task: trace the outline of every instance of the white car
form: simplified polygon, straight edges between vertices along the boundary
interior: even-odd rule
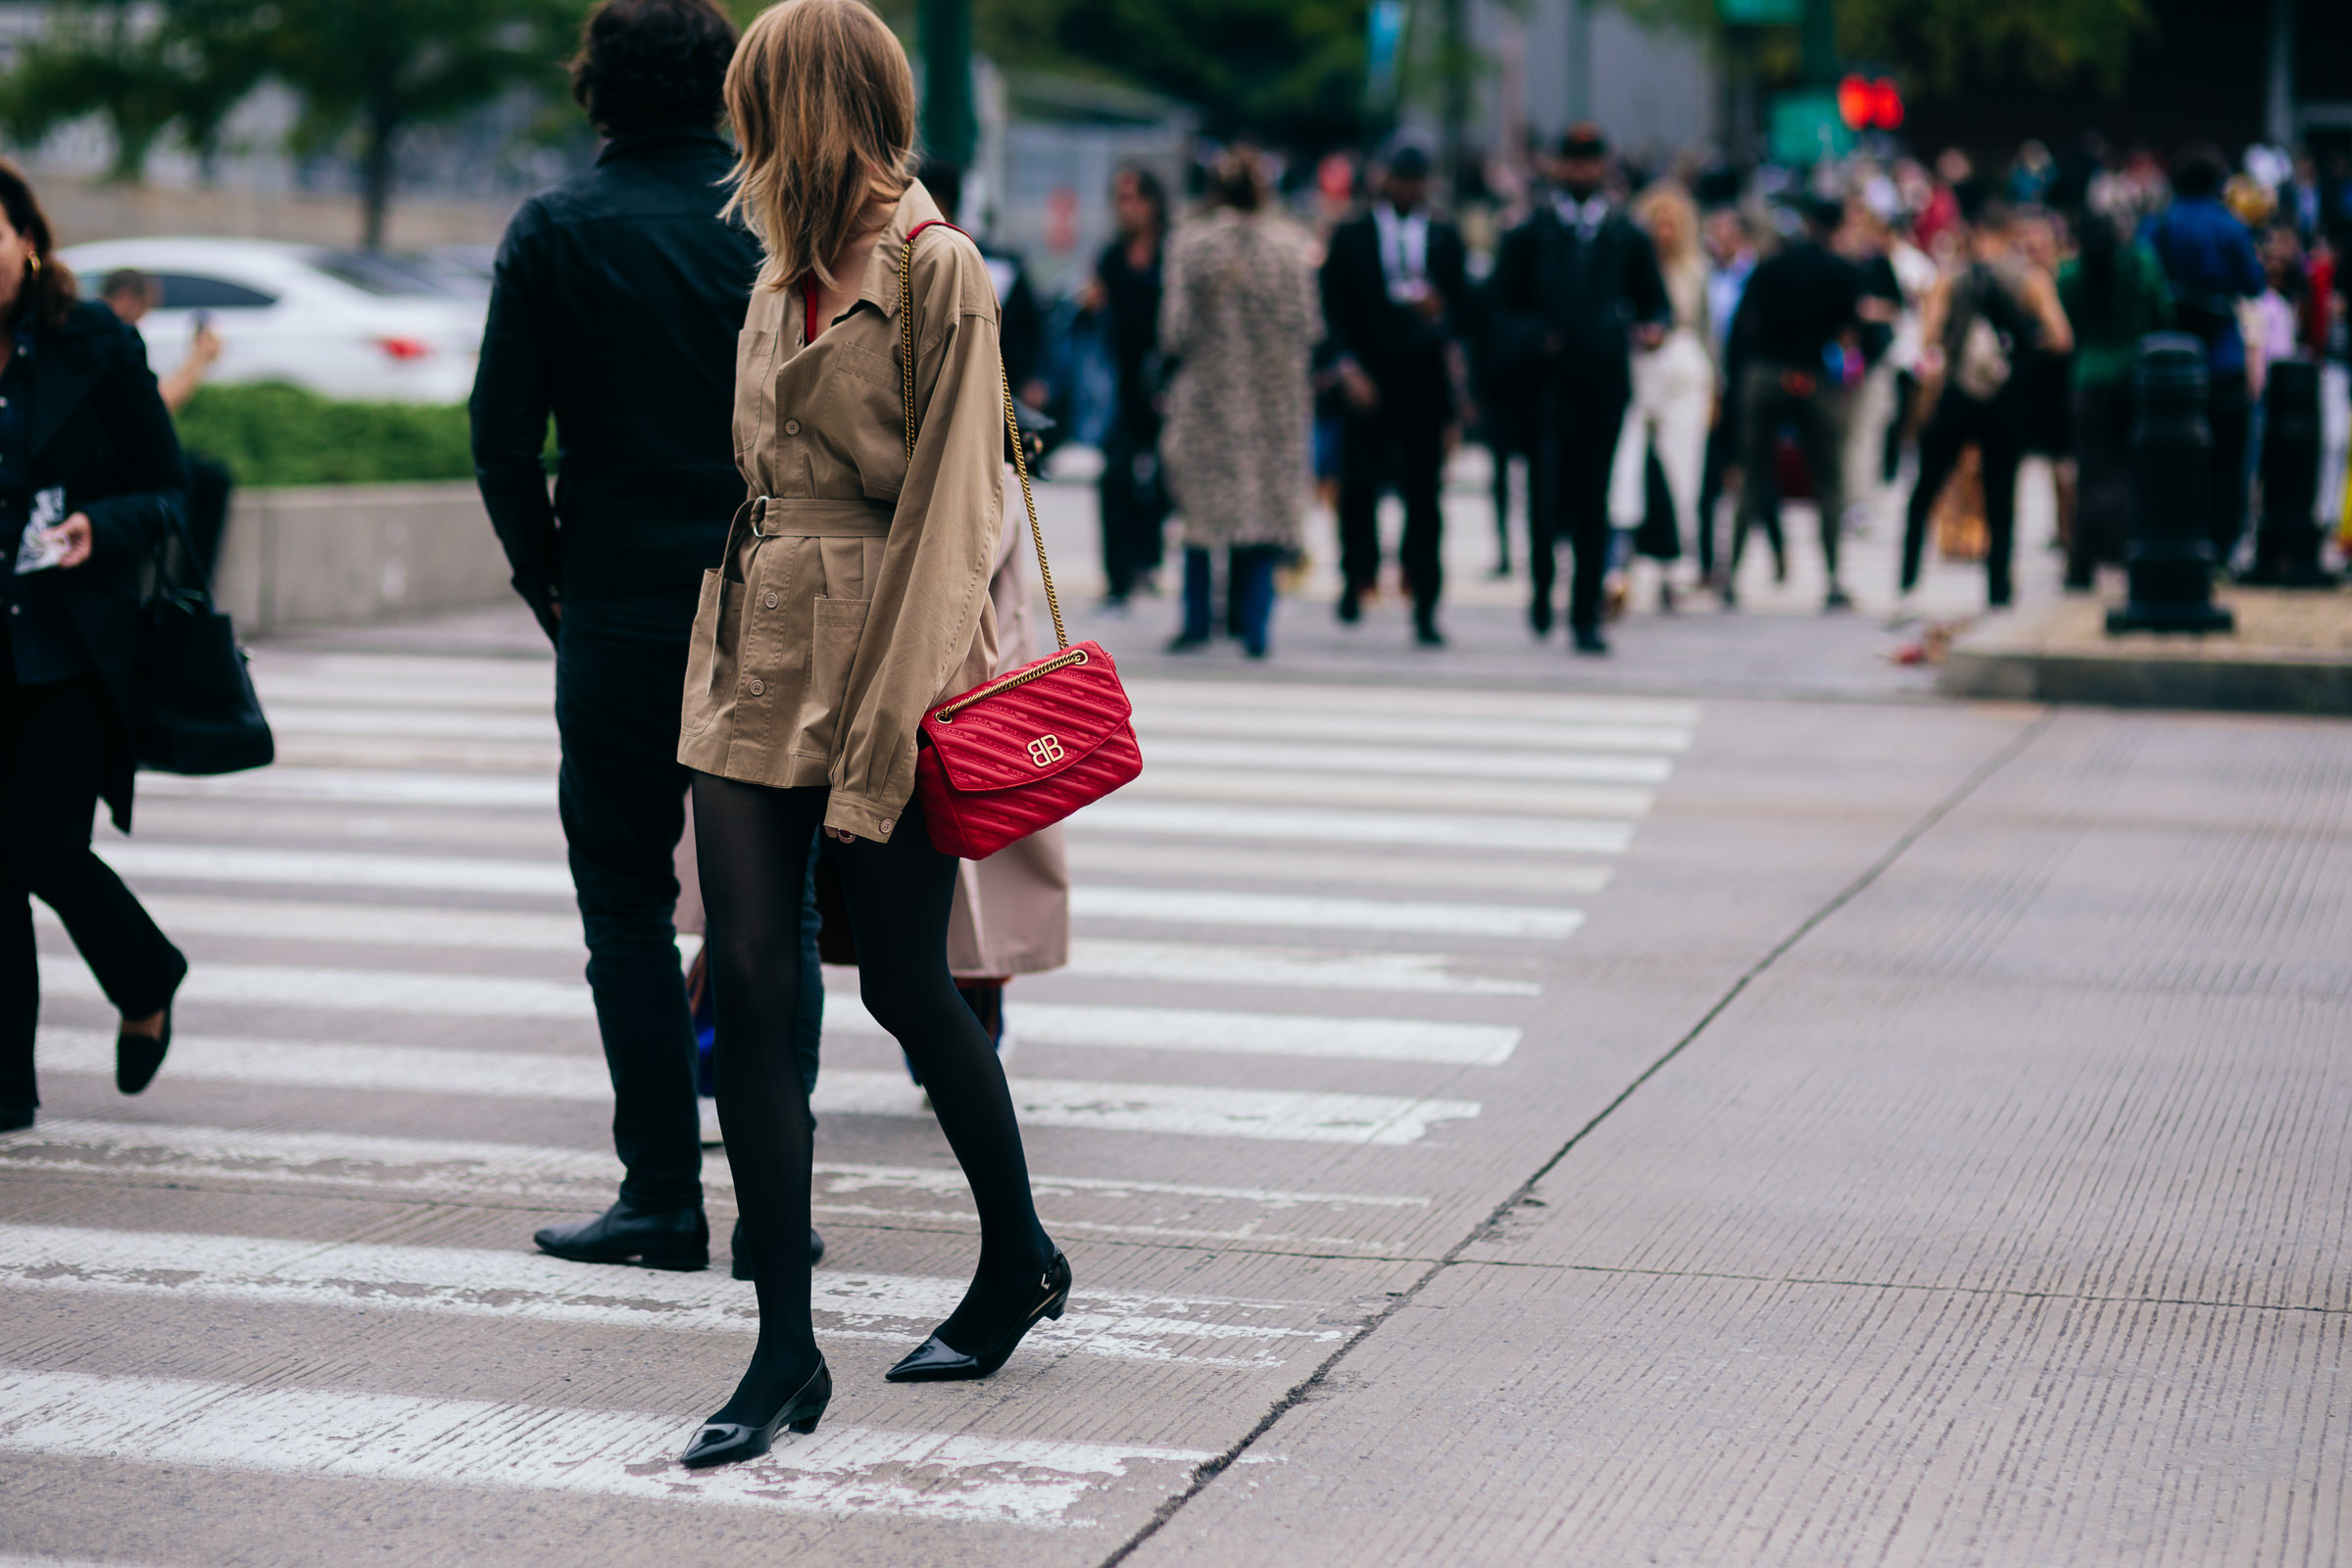
[[[433,257],[416,258],[257,240],[202,237],[153,237],[84,243],[58,253],[77,274],[84,297],[98,298],[108,273],[128,267],[147,273],[161,284],[162,302],[139,324],[155,371],[168,374],[184,357],[196,319],[207,318],[223,344],[210,382],[286,381],[339,400],[460,404],[471,390],[487,305]]]

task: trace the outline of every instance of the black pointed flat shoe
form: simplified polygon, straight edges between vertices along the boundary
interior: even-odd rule
[[[172,1029],[172,1010],[167,1005],[161,1034],[157,1038],[125,1031],[118,1033],[116,1078],[119,1091],[127,1096],[137,1095],[150,1085],[160,1069],[169,1051]]]
[[[765,1424],[755,1426],[740,1423],[712,1421],[705,1424],[678,1459],[687,1468],[704,1468],[754,1458],[767,1452],[778,1430],[787,1426],[797,1434],[812,1433],[829,1402],[832,1387],[828,1368],[820,1358],[819,1366],[807,1382]]]
[[[1039,1282],[1040,1299],[1014,1328],[983,1354],[966,1354],[950,1347],[935,1333],[886,1373],[886,1380],[897,1383],[974,1380],[990,1376],[1003,1365],[1028,1332],[1042,1319],[1062,1317],[1073,1280],[1066,1257],[1057,1250]]]
[[[737,1281],[753,1281],[756,1277],[752,1269],[745,1243],[742,1220],[735,1221],[730,1244],[730,1276]],[[825,1244],[819,1232],[811,1225],[808,1238],[809,1263],[812,1268],[820,1263],[825,1253]]]

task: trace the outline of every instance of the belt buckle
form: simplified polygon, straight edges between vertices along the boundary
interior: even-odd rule
[[[749,524],[750,531],[755,538],[763,539],[771,536],[763,531],[760,525],[767,513],[771,498],[761,495],[753,502]]]

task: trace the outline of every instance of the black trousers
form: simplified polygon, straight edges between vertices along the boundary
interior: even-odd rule
[[[1159,567],[1164,557],[1164,525],[1170,510],[1158,464],[1155,436],[1138,429],[1123,417],[1114,417],[1104,436],[1100,493],[1102,563],[1108,596],[1115,601],[1127,598],[1139,576]]]
[[[146,1018],[166,1006],[188,970],[184,956],[163,934],[131,892],[89,847],[112,704],[94,675],[62,683],[10,687],[0,693],[7,706],[7,832],[0,835],[0,1103],[37,1104],[33,1050],[39,1006],[38,957],[28,897],[37,897],[55,911],[112,1005],[126,1018]],[[4,645],[0,645],[0,670],[7,667]]]
[[[1549,625],[1558,540],[1564,535],[1574,556],[1568,605],[1568,623],[1579,630],[1597,630],[1610,545],[1607,494],[1615,449],[1628,400],[1615,389],[1595,387],[1586,378],[1567,375],[1546,388],[1531,474],[1531,571],[1534,617],[1540,625]]]
[[[1819,516],[1819,533],[1830,586],[1838,587],[1843,509],[1842,463],[1844,425],[1841,396],[1823,385],[1818,370],[1760,362],[1744,367],[1740,399],[1742,486],[1730,545],[1730,571],[1736,578],[1750,526],[1763,529],[1775,544],[1776,559],[1783,548],[1776,514],[1780,499],[1773,481],[1781,428],[1793,426],[1812,481]],[[1808,375],[1812,391],[1793,390],[1783,378],[1794,372]]]
[[[1384,408],[1369,414],[1349,412],[1343,420],[1339,515],[1342,576],[1349,592],[1363,593],[1376,584],[1383,556],[1377,521],[1377,505],[1382,492],[1394,483],[1403,503],[1405,517],[1398,559],[1417,612],[1425,615],[1436,607],[1443,588],[1442,554],[1443,524],[1440,490],[1444,455],[1445,417],[1444,413]]]
[[[1981,454],[1988,541],[1986,564],[1988,605],[2007,606],[2013,598],[2012,560],[2014,547],[2016,479],[2023,449],[2022,421],[2015,397],[2005,395],[1980,402],[1946,387],[1920,438],[1919,473],[1908,506],[1899,586],[1907,593],[1917,584],[1931,512],[1968,443],[1977,443]]]
[[[623,600],[567,603],[558,637],[556,710],[562,746],[559,804],[590,958],[586,969],[614,1094],[613,1137],[625,1171],[620,1197],[634,1205],[661,1209],[700,1205],[702,1153],[695,1081],[695,1042],[676,944],[674,853],[681,836],[690,772],[676,761],[679,706],[697,593],[684,589]]]

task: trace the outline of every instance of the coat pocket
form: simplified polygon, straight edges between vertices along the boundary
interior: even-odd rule
[[[808,682],[795,753],[830,760],[835,750],[851,675],[871,601],[827,597],[815,599]]]
[[[740,631],[742,584],[726,581],[720,569],[707,569],[703,578],[692,634],[682,695],[681,736],[694,737],[709,729],[721,710],[720,693],[731,690],[731,684],[721,680],[722,671],[733,669],[736,659],[735,640]]]

